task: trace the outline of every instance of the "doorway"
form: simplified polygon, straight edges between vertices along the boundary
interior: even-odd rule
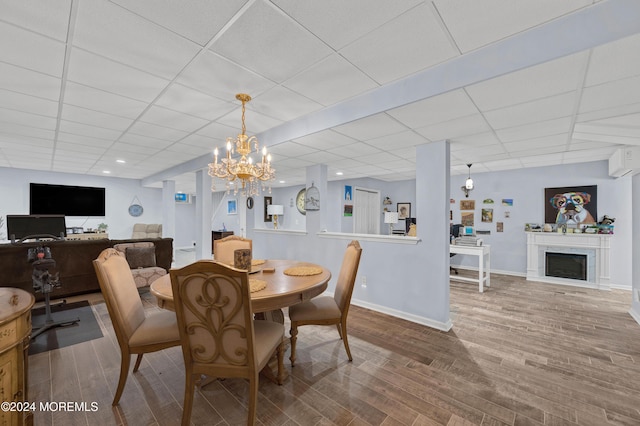
[[[380,191],[376,190],[355,187],[353,200],[354,204],[354,218],[353,222],[354,228],[353,232],[361,234],[380,234],[380,206],[381,204]]]

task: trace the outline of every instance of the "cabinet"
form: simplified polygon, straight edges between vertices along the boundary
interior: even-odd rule
[[[30,402],[27,395],[28,361],[28,350],[31,332],[31,309],[35,300],[33,295],[21,289],[9,288],[0,288],[0,402]],[[33,421],[32,412],[6,411],[1,410],[0,415],[0,424],[13,426],[32,425]]]

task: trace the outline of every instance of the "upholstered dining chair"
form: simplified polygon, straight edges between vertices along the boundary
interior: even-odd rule
[[[117,405],[123,392],[129,372],[131,354],[138,354],[133,371],[138,371],[144,353],[154,352],[181,344],[175,313],[170,311],[159,311],[146,315],[132,274],[124,254],[112,248],[108,248],[102,251],[98,257],[93,262],[99,283],[113,326],[121,353],[121,366],[119,380],[112,405]]]
[[[213,253],[214,260],[229,265],[234,265],[234,251],[238,249],[247,249],[252,250],[252,241],[253,240],[234,235],[232,235],[218,240],[214,240]]]
[[[339,335],[343,342],[349,361],[353,361],[348,343],[347,332],[347,317],[358,268],[362,251],[358,241],[353,240],[349,243],[345,252],[340,272],[337,279],[335,292],[333,297],[327,296],[321,296],[289,307],[289,315],[291,323],[290,335],[291,351],[290,360],[294,367],[296,356],[296,346],[298,327],[304,325],[336,325]]]
[[[182,425],[189,425],[196,381],[202,374],[219,378],[243,378],[249,380],[248,426],[255,423],[259,374],[276,351],[278,363],[277,382],[282,385],[284,348],[284,324],[268,321],[254,320],[251,307],[248,273],[210,260],[200,260],[181,269],[172,269],[170,273],[174,304],[181,336],[186,378],[182,421]]]

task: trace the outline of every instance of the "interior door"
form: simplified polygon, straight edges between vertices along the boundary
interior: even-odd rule
[[[380,200],[380,191],[361,188],[355,188],[354,195],[354,233],[369,234],[380,234],[380,223],[381,219]]]

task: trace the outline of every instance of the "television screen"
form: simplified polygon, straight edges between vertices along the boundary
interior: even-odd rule
[[[64,215],[6,215],[7,234],[11,240],[19,240],[27,237],[42,238],[47,236],[62,237],[66,236],[66,223]]]
[[[30,183],[30,215],[54,215],[77,216],[105,216],[105,188],[45,184],[39,183]]]

